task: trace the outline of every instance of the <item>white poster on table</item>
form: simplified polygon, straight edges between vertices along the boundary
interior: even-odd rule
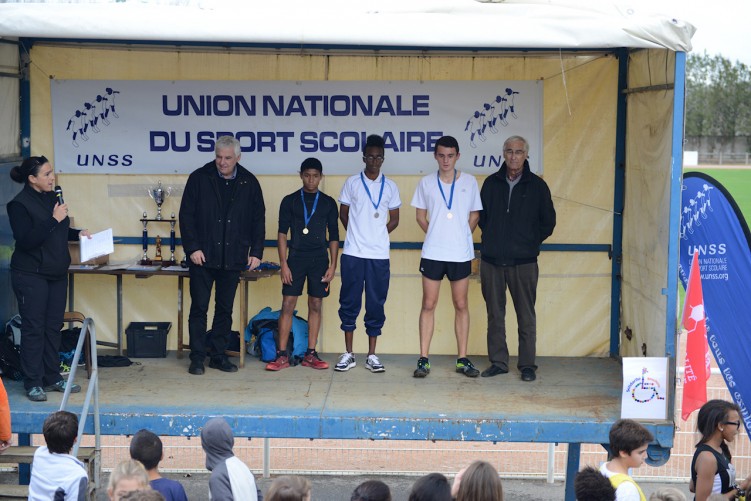
[[[500,169],[503,141],[514,134],[525,137],[530,145],[530,166],[535,173],[543,173],[542,109],[543,85],[541,81],[498,80],[490,81],[147,81],[116,80],[51,80],[51,93],[55,170],[64,173],[126,174],[152,174],[189,173],[213,159],[215,140],[221,135],[233,135],[240,141],[242,152],[241,164],[256,174],[295,174],[304,158],[315,157],[322,161],[325,174],[353,174],[364,168],[360,156],[367,135],[378,134],[386,139],[384,173],[420,175],[437,169],[432,156],[435,141],[444,135],[454,136],[460,145],[459,169],[484,176]]]
[[[667,420],[667,377],[668,359],[664,357],[627,357],[623,360],[623,380],[621,417],[642,420]]]

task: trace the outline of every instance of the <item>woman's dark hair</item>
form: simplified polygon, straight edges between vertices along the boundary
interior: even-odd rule
[[[376,480],[370,480],[362,483],[355,489],[351,497],[351,501],[391,501],[391,495],[389,487],[384,482]]]
[[[439,473],[431,473],[420,478],[415,482],[409,496],[408,501],[452,501],[450,484],[445,476]]]
[[[730,411],[737,411],[740,415],[740,408],[734,403],[718,399],[707,401],[700,409],[697,416],[697,431],[703,436],[696,445],[699,445],[707,442],[717,429],[719,425],[726,421]],[[732,457],[728,447],[723,439],[721,447],[723,453],[730,461]]]
[[[48,159],[43,156],[33,156],[25,159],[20,166],[13,167],[10,172],[11,179],[16,182],[27,184],[29,175],[37,176],[40,169],[43,164],[48,163]]]

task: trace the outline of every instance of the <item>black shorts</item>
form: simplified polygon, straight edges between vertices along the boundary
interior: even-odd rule
[[[468,277],[471,273],[471,261],[461,262],[455,262],[439,261],[421,258],[420,263],[420,271],[424,277],[433,280],[438,281],[442,280],[444,276],[448,277],[449,281],[457,281]]]
[[[292,283],[289,285],[283,283],[282,292],[283,296],[298,296],[302,295],[303,287],[307,279],[308,286],[307,291],[308,295],[317,298],[326,298],[329,294],[329,283],[323,283],[321,280],[327,271],[329,264],[328,255],[324,253],[320,255],[311,257],[307,256],[303,257],[292,255],[289,256],[287,262],[292,274]]]

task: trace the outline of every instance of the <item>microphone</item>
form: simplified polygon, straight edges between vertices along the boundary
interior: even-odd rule
[[[63,205],[64,204],[62,188],[58,185],[54,187],[54,189],[59,205]]]

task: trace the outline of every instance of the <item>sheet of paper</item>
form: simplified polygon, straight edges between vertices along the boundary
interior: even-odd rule
[[[162,271],[186,271],[189,269],[187,268],[183,268],[182,266],[178,265],[172,265],[174,266],[170,266],[164,267],[163,266]]]
[[[103,271],[124,270],[126,269],[134,263],[131,262],[128,262],[124,263],[111,263],[104,265],[102,265],[99,269]]]
[[[80,237],[80,251],[81,261],[85,262],[95,258],[113,253],[114,251],[113,233],[111,228],[91,235],[91,238],[84,237]]]

